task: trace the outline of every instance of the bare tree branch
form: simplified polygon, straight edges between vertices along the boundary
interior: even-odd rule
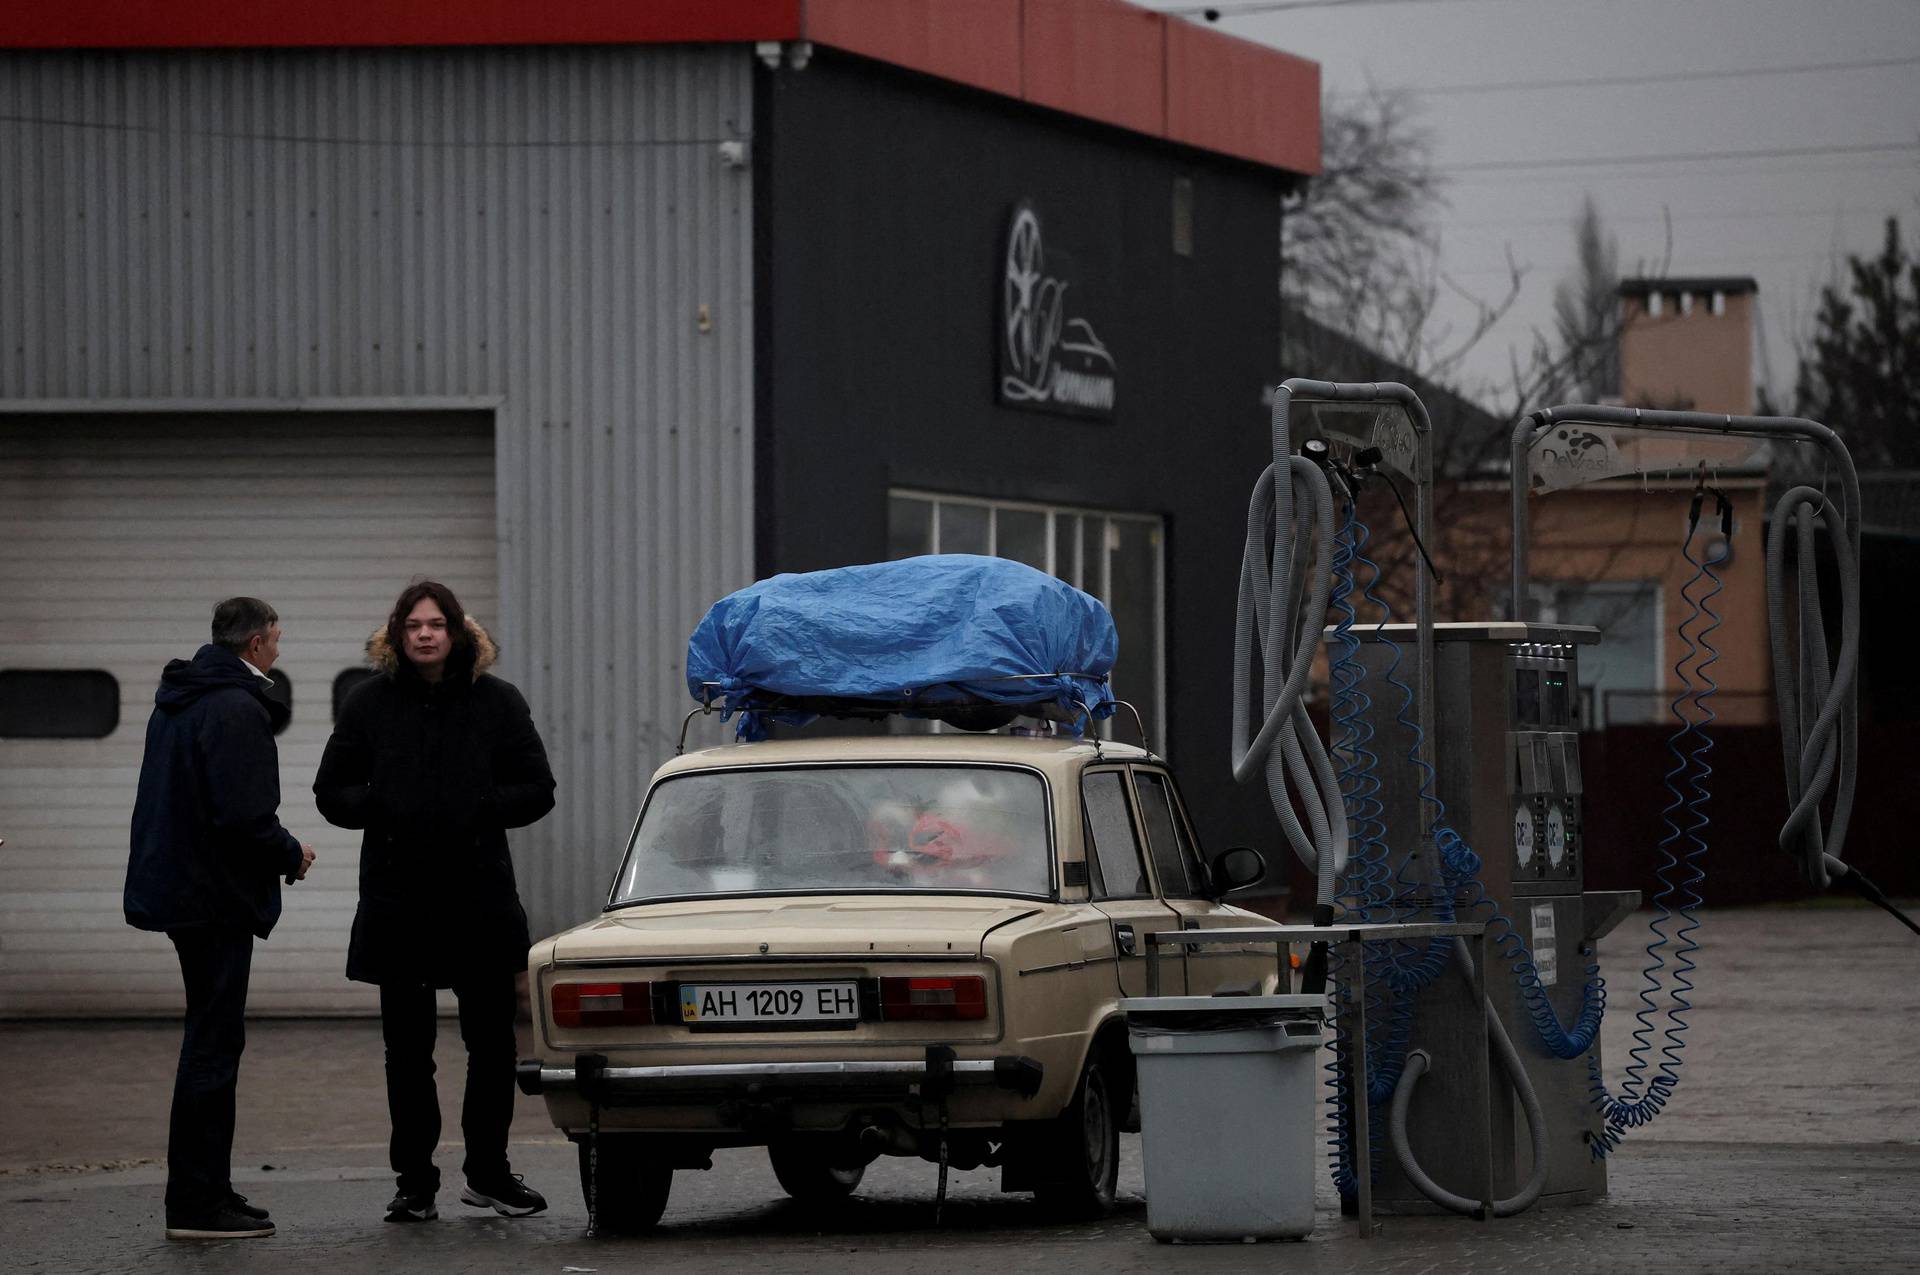
[[[1448,581],[1441,598],[1442,615],[1485,615],[1503,610],[1508,531],[1504,516],[1489,516],[1484,491],[1474,494],[1474,481],[1505,478],[1511,430],[1526,412],[1558,402],[1617,396],[1620,323],[1617,248],[1590,197],[1573,220],[1579,264],[1573,277],[1556,287],[1556,322],[1511,350],[1503,380],[1469,385],[1463,371],[1469,357],[1514,309],[1529,287],[1530,268],[1507,252],[1507,280],[1494,296],[1479,295],[1439,268],[1438,212],[1444,208],[1444,182],[1431,157],[1431,138],[1403,94],[1375,90],[1327,111],[1323,171],[1284,211],[1282,296],[1288,330],[1284,342],[1289,373],[1331,380],[1395,380],[1411,385],[1426,403],[1434,425],[1436,543],[1429,546]],[[1416,552],[1395,501],[1383,490],[1364,494],[1361,513],[1374,532],[1369,555],[1383,566],[1382,596],[1401,614],[1410,602]],[[1436,317],[1442,296],[1469,307],[1470,319],[1449,324]],[[1665,274],[1665,257],[1657,266],[1641,265],[1638,274]]]

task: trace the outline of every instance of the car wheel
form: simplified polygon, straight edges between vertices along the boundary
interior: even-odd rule
[[[1036,1194],[1043,1205],[1064,1216],[1082,1218],[1100,1217],[1112,1208],[1117,1185],[1119,1154],[1119,1118],[1112,1089],[1111,1070],[1097,1053],[1090,1055],[1070,1103],[1045,1131],[1042,1148],[1046,1177],[1036,1185]]]
[[[598,1197],[595,1201],[596,1158],[591,1140],[583,1138],[577,1145],[582,1198],[593,1214],[597,1231],[614,1234],[634,1234],[652,1229],[660,1221],[670,1194],[674,1169],[659,1164],[649,1151],[646,1138],[630,1134],[601,1134],[598,1140],[597,1161]]]
[[[798,1140],[785,1140],[768,1145],[768,1154],[773,1171],[782,1188],[795,1200],[808,1203],[830,1203],[846,1199],[856,1188],[864,1177],[865,1163],[849,1164],[834,1155],[835,1147]]]

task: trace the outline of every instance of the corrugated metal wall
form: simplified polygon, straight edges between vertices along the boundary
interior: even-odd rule
[[[751,131],[751,51],[746,47],[0,55],[0,406],[70,408],[78,402],[421,405],[495,398],[503,672],[528,693],[561,783],[557,812],[515,843],[523,890],[540,931],[597,910],[648,771],[670,751],[687,701],[680,673],[686,635],[712,598],[749,580],[752,560],[752,199],[750,169],[726,167],[717,146]]]

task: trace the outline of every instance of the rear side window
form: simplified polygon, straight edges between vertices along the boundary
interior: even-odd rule
[[[612,906],[659,898],[792,892],[971,891],[1045,897],[1053,892],[1047,794],[1040,775],[1013,767],[845,765],[687,772],[663,781],[651,792],[619,879]]]
[[[120,693],[116,677],[102,670],[7,670],[0,673],[0,738],[56,738],[79,739],[104,738],[116,729],[120,715]]]
[[[1128,805],[1123,774],[1119,770],[1089,772],[1081,782],[1086,829],[1095,871],[1094,887],[1097,898],[1140,898],[1151,894]]]
[[[1133,772],[1151,852],[1166,897],[1201,897],[1200,879],[1192,846],[1174,805],[1170,779],[1164,773],[1144,769]]]

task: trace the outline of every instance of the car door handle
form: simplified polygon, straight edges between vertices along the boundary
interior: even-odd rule
[[[1116,924],[1114,928],[1117,948],[1121,956],[1132,956],[1136,954],[1135,930],[1131,924]]]

